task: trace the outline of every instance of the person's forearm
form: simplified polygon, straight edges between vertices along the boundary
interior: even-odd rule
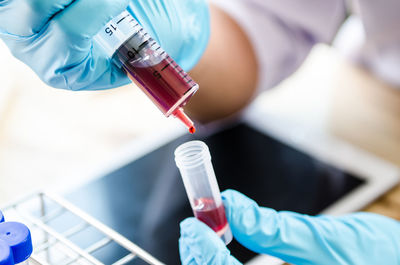
[[[209,44],[207,50],[198,64],[190,73],[193,78],[199,83],[200,88],[187,105],[186,110],[190,116],[202,122],[208,122],[224,118],[236,113],[245,107],[252,99],[256,91],[258,70],[257,61],[252,46],[247,37],[240,27],[225,13],[216,7],[211,5],[211,35]]]

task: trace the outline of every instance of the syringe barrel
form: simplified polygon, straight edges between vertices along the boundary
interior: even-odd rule
[[[119,47],[134,34],[142,29],[142,28],[136,20],[132,21],[130,20],[134,19],[128,11],[123,11],[122,13],[114,18],[104,26],[102,30],[95,36],[95,39],[100,45],[109,57],[111,58]]]
[[[198,141],[190,141],[178,147],[175,152],[175,161],[180,171],[187,194],[192,208],[196,217],[205,223],[217,233],[227,245],[232,239],[232,234],[226,218],[225,211],[222,201],[220,192],[213,167],[211,161],[211,157],[208,146],[204,142]]]
[[[153,102],[163,113],[166,116],[175,115],[177,110],[185,105],[194,93],[198,90],[199,86],[190,77],[160,46],[143,28],[128,11],[125,11],[107,24],[97,35],[95,39],[104,49],[109,56],[113,58],[115,63],[123,69],[127,75]]]

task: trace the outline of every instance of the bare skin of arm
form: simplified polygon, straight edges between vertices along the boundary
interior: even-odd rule
[[[190,72],[191,76],[199,83],[200,89],[189,102],[185,110],[193,118],[204,123],[209,122],[227,117],[238,112],[248,105],[254,96],[256,90],[258,75],[258,71],[257,60],[251,44],[246,35],[240,27],[231,17],[215,6],[211,6],[211,33],[209,45],[198,65]]]

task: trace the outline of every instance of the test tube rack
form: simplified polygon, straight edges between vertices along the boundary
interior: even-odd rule
[[[147,252],[123,236],[97,220],[63,198],[57,195],[45,192],[38,192],[21,199],[2,208],[4,214],[8,221],[17,221],[23,223],[28,226],[31,231],[34,249],[33,253],[29,261],[31,265],[109,265],[118,265],[131,264],[138,259],[152,265],[161,265],[163,264]],[[115,261],[105,261],[100,259],[104,250],[111,247],[114,249],[118,248],[118,253],[124,253],[121,257],[117,257]],[[80,241],[82,238],[86,245],[83,247]],[[91,234],[97,236],[87,236],[89,229]]]

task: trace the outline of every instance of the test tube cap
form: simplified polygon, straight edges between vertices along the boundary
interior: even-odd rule
[[[14,263],[18,264],[27,260],[31,255],[33,251],[32,241],[31,236],[30,230],[23,224],[15,222],[5,222],[0,224],[0,240],[6,242],[11,249],[14,259]]]
[[[1,240],[0,241],[0,265],[14,265],[14,261],[13,256],[11,250],[9,246],[5,241]]]
[[[0,211],[0,223],[4,222],[5,221],[3,213]]]

